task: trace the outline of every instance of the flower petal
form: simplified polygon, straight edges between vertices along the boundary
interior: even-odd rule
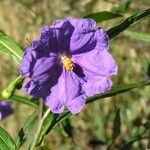
[[[35,40],[32,43],[32,47],[31,45],[32,50],[36,51],[36,56],[39,57],[45,56],[49,54],[50,52],[57,53],[58,51],[58,44],[57,35],[57,31],[52,30],[49,26],[45,25],[43,26],[42,26],[41,30],[41,34],[39,39]]]
[[[58,92],[60,91],[52,91],[50,95],[47,97],[46,96],[45,102],[48,107],[50,107],[50,109],[53,113],[58,114],[63,112],[65,105],[63,101],[58,95]]]
[[[73,55],[72,58],[73,62],[77,63],[82,69],[85,76],[88,76],[86,77],[90,78],[98,76],[102,76],[105,77],[109,76],[114,75],[117,73],[117,66],[111,54],[107,51],[100,51],[99,49],[95,49],[91,51],[86,53],[77,55]]]
[[[61,53],[65,53],[69,54],[70,44],[70,40],[72,35],[74,31],[74,27],[72,25],[68,20],[69,19],[65,19],[63,20],[58,20],[52,24],[54,25],[51,26],[51,29],[54,30],[52,31],[56,33],[57,43],[58,41],[58,48]]]
[[[34,76],[36,77],[32,78],[27,82],[23,85],[23,87],[26,93],[27,93],[32,96],[37,97],[43,97],[43,98],[48,96],[49,95],[51,91],[51,87],[53,87],[58,81],[58,79],[62,71],[62,67],[60,65],[56,64],[47,72],[43,72],[45,73],[38,75],[40,76]]]
[[[85,104],[86,100],[85,102],[86,96],[80,95],[82,96],[78,96],[78,97],[73,99],[69,101],[68,100],[67,106],[68,110],[74,114],[75,114],[79,113]]]
[[[6,101],[1,101],[0,99],[0,121],[9,115],[13,113],[13,109],[11,108],[11,104],[13,104],[9,101],[5,102]]]
[[[96,29],[96,22],[92,19],[77,19],[67,18],[65,19],[55,21],[51,27],[51,28],[56,30],[57,29],[59,30],[58,37],[57,35],[58,41],[60,46],[65,53],[66,50],[70,51],[70,55],[73,55],[87,52],[92,50],[96,48],[99,48],[101,51],[108,50],[108,39],[109,39],[107,34],[105,30],[101,28]]]
[[[98,77],[100,78],[96,78],[88,80],[83,86],[83,88],[85,92],[86,96],[94,96],[92,95],[103,93],[111,89],[112,85],[112,81],[109,79],[105,77]]]
[[[80,32],[82,31],[82,27],[81,29],[77,29],[80,31],[74,31],[74,32],[71,38],[70,45],[70,49],[71,55],[79,54],[91,51],[91,50],[96,49],[98,48],[100,51],[104,51],[109,49],[108,40],[108,36],[106,32],[101,28],[99,28],[96,30],[91,31],[87,32]]]
[[[56,21],[52,24],[52,27],[59,28],[61,28],[63,26],[64,22],[70,22],[70,23],[74,28],[74,29],[79,31],[80,32],[88,32],[94,30],[96,27],[96,23],[93,19],[87,18],[89,19],[79,19],[67,18],[65,19],[60,19]]]
[[[81,108],[83,107],[85,103],[85,99],[83,98],[83,94],[81,84],[78,78],[73,72],[69,72],[64,69],[60,77],[59,78],[58,83],[52,87],[51,92],[51,94],[47,97],[46,97],[45,101],[46,103],[50,108],[53,113],[59,113],[63,111],[64,106],[68,106],[67,107],[71,112],[75,114],[79,112],[80,112]]]
[[[38,59],[36,56],[37,52],[32,50],[32,48],[26,48],[22,61],[20,70],[22,75],[26,77],[34,78],[48,72],[52,69],[54,64],[56,63],[57,59],[57,55],[54,53],[49,53],[49,55],[40,57]]]
[[[77,19],[67,18],[63,20],[58,20],[50,27],[52,28],[61,30],[60,31],[58,37],[59,40],[58,40],[61,45],[62,42],[64,46],[65,45],[68,43],[68,44],[69,45],[64,47],[63,51],[68,50],[69,50],[71,55],[73,54],[77,54],[86,52],[91,50],[95,48],[95,47],[99,47],[100,49],[104,50],[108,49],[108,37],[105,31],[101,28],[95,30],[96,26],[96,24],[94,20],[92,19]]]

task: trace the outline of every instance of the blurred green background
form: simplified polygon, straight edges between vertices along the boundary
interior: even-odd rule
[[[139,140],[132,145],[131,149],[136,150],[145,150],[150,142],[150,127],[145,132],[143,131],[145,127],[150,121],[150,87],[145,87],[143,88],[134,90],[130,92],[110,98],[104,99],[87,105],[80,114],[72,117],[58,126],[49,134],[45,138],[44,142],[50,149],[55,150],[100,150],[113,149],[111,150],[120,149],[125,144],[131,141],[138,134],[148,138]],[[122,14],[123,16],[118,18],[100,23],[96,26],[101,26],[107,30],[119,23],[125,18],[140,10],[147,9],[150,4],[150,0],[0,0],[0,30],[9,35],[23,47],[25,47],[29,45],[33,39],[38,38],[41,26],[45,24],[49,25],[57,19],[68,17],[81,18],[87,14],[95,12],[106,11],[110,11]],[[150,43],[141,37],[137,39],[137,36],[131,36],[127,30],[115,38],[110,43],[110,50],[117,62],[119,70],[117,76],[113,77],[114,85],[120,84],[139,82],[150,78]],[[14,102],[13,105],[15,113],[0,123],[0,125],[6,129],[14,138],[22,126],[27,116],[29,115],[34,111],[30,107]],[[4,55],[0,54],[0,91],[2,91],[9,83],[19,75],[19,67],[14,63],[13,59]],[[130,30],[139,32],[150,33],[150,20],[145,20],[134,26]],[[26,150],[26,144],[24,144],[20,150]],[[20,90],[19,93],[24,94]]]

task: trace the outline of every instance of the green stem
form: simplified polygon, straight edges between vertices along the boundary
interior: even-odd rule
[[[49,107],[41,119],[39,119],[39,123],[37,128],[33,142],[30,148],[30,150],[35,150],[37,144],[40,138],[41,131],[42,127],[43,124],[45,119],[46,119],[50,112],[50,108]],[[41,114],[41,111],[40,112]]]
[[[16,95],[13,95],[13,97],[12,95],[10,99],[17,102],[28,105],[36,109],[38,108],[38,103],[37,105],[36,101],[32,101],[25,97]]]

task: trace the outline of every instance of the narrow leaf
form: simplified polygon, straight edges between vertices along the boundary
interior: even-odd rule
[[[0,127],[0,150],[16,150],[16,146],[12,138],[9,133],[7,133],[4,129]]]
[[[125,92],[129,91],[136,88],[140,88],[144,86],[150,85],[150,80],[147,80],[147,81],[139,83],[135,83],[131,84],[120,85],[114,86],[111,90],[107,92],[102,94],[98,94],[92,97],[87,98],[87,103],[91,103],[92,102],[103,98],[110,97],[120,94],[124,93]]]
[[[19,64],[21,61],[23,55],[23,51],[22,50],[15,41],[5,34],[1,32],[0,33],[0,53],[3,53],[8,54],[8,55],[13,57],[15,61]]]
[[[62,133],[64,133],[64,136],[68,137],[72,137],[73,139],[73,127],[70,120],[68,119],[64,120],[64,122],[62,124]]]
[[[110,39],[116,36],[120,33],[122,32],[131,26],[140,21],[142,21],[142,20],[147,18],[150,17],[150,9],[146,9],[148,10],[145,10],[141,12],[135,14],[131,16],[126,19],[120,24],[112,28],[107,31],[108,34]]]
[[[142,40],[143,41],[150,42],[150,34],[144,33],[143,32],[139,32],[131,30],[126,30],[125,32],[124,30],[124,35],[130,37],[134,39]]]
[[[21,127],[21,129],[18,134],[18,135],[15,140],[16,145],[17,149],[21,146],[26,139],[31,140],[32,140],[31,136],[33,136],[33,134],[35,127],[37,123],[37,119],[38,121],[37,116],[38,109],[37,108],[29,118],[28,117],[23,127],[22,129]]]
[[[59,115],[59,117],[57,119],[56,124],[59,123],[59,122],[69,118],[72,114],[68,111],[64,112],[63,114]]]
[[[39,144],[40,144],[46,134],[48,134],[54,127],[55,126],[61,121],[65,120],[65,119],[69,118],[70,115],[71,117],[71,113],[67,111],[66,111],[62,114],[54,114],[50,113],[48,117],[45,119],[42,130],[38,143]]]
[[[94,19],[97,23],[108,20],[113,19],[117,17],[122,17],[122,15],[120,14],[110,12],[106,11],[101,11],[103,12],[100,12],[89,14],[83,17],[84,18],[90,18]]]

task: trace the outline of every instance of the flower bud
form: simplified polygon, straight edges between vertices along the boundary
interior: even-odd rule
[[[11,82],[7,88],[2,92],[2,98],[5,99],[9,99],[14,93],[16,88],[20,87],[20,85],[22,85],[24,78],[20,76],[18,78]]]

